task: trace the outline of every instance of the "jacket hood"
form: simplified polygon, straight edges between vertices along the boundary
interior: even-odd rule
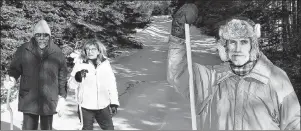
[[[34,30],[33,36],[34,35],[38,33],[46,33],[50,35],[51,37],[51,31],[46,21],[45,20],[41,20],[35,25]]]

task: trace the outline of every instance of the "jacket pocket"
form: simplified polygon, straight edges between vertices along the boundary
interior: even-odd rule
[[[51,100],[51,106],[50,107],[51,111],[56,113],[56,109],[58,105],[58,100]]]
[[[56,96],[52,96],[51,99],[53,101],[58,101],[59,97],[58,99],[58,95]]]
[[[34,71],[37,71],[32,69],[37,69],[37,67],[34,67],[37,65],[29,64],[29,65],[25,65],[25,66],[23,70],[22,76],[25,76],[30,77],[34,75]]]
[[[48,93],[47,96],[48,94],[51,98],[51,100],[57,101],[58,99],[59,91],[58,86],[53,86],[58,88],[54,89],[55,88],[49,89],[48,88]]]
[[[20,90],[19,94],[20,98],[24,99],[29,93],[29,90],[23,90],[25,89],[21,90]]]
[[[22,75],[21,77],[20,84],[20,94],[23,90],[25,92],[29,92],[33,87],[34,89],[37,85],[37,80],[33,79],[33,77],[29,76]]]

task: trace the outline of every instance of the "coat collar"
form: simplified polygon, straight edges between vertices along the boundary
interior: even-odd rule
[[[101,63],[98,63],[97,66],[105,62],[106,61],[108,60],[105,58],[104,57],[101,61]],[[82,60],[82,63],[86,64],[90,64],[88,60]]]
[[[271,68],[273,65],[271,61],[262,53],[261,53],[259,58],[256,64],[250,73],[244,77],[250,77],[260,81],[265,84],[268,84],[269,80],[271,76]]]
[[[27,49],[36,56],[39,57],[41,57],[39,53],[37,47],[38,49],[37,45],[34,44],[36,44],[34,39],[33,37],[27,45],[26,48]],[[50,38],[50,42],[48,46],[48,48],[47,46],[44,55],[43,53],[43,58],[45,58],[54,53],[55,53],[54,44],[53,46],[53,42]]]
[[[242,77],[245,78],[253,78],[265,84],[268,84],[269,80],[271,76],[271,68],[273,65],[271,61],[261,52],[258,60],[254,67],[251,71],[250,73],[245,76]],[[227,64],[223,64],[223,69],[222,71],[218,71],[216,72],[220,75],[219,76],[217,79],[217,83],[221,83],[223,81],[227,78],[234,76],[236,75],[231,71],[229,63],[225,63]]]

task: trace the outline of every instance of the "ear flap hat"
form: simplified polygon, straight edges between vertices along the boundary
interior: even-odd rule
[[[251,61],[252,61],[256,60],[259,53],[258,41],[258,37],[259,39],[261,34],[260,28],[260,24],[256,24],[252,21],[248,19],[244,18],[233,18],[229,20],[224,23],[226,24],[220,26],[219,31],[219,36],[220,38],[218,42],[222,47],[225,47],[226,45],[227,40],[242,38],[250,38],[251,40],[250,60]],[[220,55],[224,55],[226,56],[221,56],[219,57],[223,60],[221,61],[228,61],[229,59],[227,54],[227,50],[226,48],[224,53],[220,53]]]

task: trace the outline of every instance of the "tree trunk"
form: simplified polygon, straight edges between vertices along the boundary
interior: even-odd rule
[[[283,40],[282,45],[284,54],[286,54],[288,50],[288,38],[289,40],[288,36],[289,32],[288,33],[288,28],[289,20],[288,22],[289,16],[289,14],[287,8],[287,0],[282,0],[282,28],[283,26],[282,34],[282,38]]]
[[[295,0],[296,4],[296,8],[297,6],[296,11],[297,21],[296,22],[297,26],[296,24],[297,30],[296,28],[297,32],[296,32],[299,37],[301,35],[301,4],[300,0]],[[299,48],[298,54],[301,55],[300,50],[301,52],[301,43],[298,44]],[[299,73],[301,73],[301,68],[299,68]],[[299,64],[300,63],[299,65],[301,65],[301,60],[300,60]],[[301,41],[300,38],[299,39],[299,41]]]
[[[287,27],[287,39],[290,40],[290,38],[293,38],[293,31],[292,33],[293,29],[292,28],[293,24],[294,18],[293,19],[294,14],[292,10],[292,4],[294,0],[288,0],[286,4],[286,7],[288,11],[288,15],[287,22],[288,20]],[[288,43],[290,43],[289,41]]]
[[[294,36],[296,32],[297,33],[298,28],[297,25],[297,7],[296,9],[297,4],[297,0],[293,0],[292,3],[292,19],[293,17],[292,22],[292,33]]]
[[[296,0],[297,4],[297,26],[298,32],[300,35],[301,31],[301,1],[300,0]]]

